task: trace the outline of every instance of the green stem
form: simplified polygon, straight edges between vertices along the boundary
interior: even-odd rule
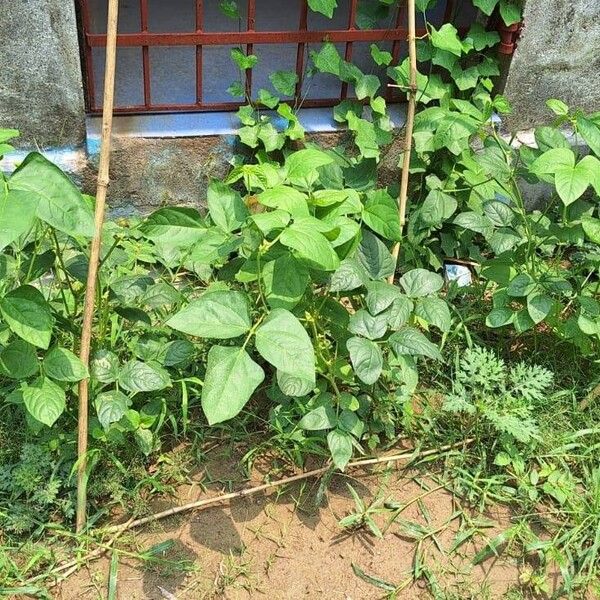
[[[59,265],[65,276],[65,280],[73,298],[74,303],[74,307],[73,316],[77,314],[78,310],[78,306],[77,297],[70,277],[64,263],[63,256],[64,248],[61,252],[59,241],[55,230],[51,227],[51,234],[56,250],[56,254]],[[65,308],[69,313],[68,308],[65,303]],[[64,297],[64,292],[62,293],[63,297]]]

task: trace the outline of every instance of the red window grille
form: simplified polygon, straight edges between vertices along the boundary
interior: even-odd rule
[[[390,46],[394,65],[406,52],[406,0],[401,0],[396,8],[391,28],[360,29],[357,24],[358,1],[371,2],[375,0],[347,0],[347,27],[327,30],[310,28],[307,0],[282,0],[276,4],[283,12],[293,4],[299,4],[299,20],[297,28],[282,31],[256,30],[257,0],[246,0],[246,29],[238,31],[208,31],[204,25],[206,4],[218,0],[189,0],[195,11],[195,18],[190,25],[191,31],[155,32],[149,25],[152,11],[148,0],[139,0],[139,27],[137,31],[121,31],[117,43],[119,51],[129,48],[141,48],[141,87],[143,91],[139,102],[121,101],[116,99],[115,112],[126,113],[223,111],[235,110],[246,101],[210,101],[206,98],[204,80],[207,58],[205,48],[229,46],[245,49],[247,54],[252,54],[256,44],[295,46],[295,70],[298,80],[293,98],[285,100],[297,106],[314,107],[333,106],[349,96],[348,83],[339,83],[339,93],[325,97],[308,97],[304,90],[309,46],[317,50],[323,42],[331,42],[342,46],[345,59],[351,62],[355,43],[384,43]],[[163,98],[155,100],[153,92],[151,50],[161,47],[185,47],[195,50],[195,100],[185,102],[165,102]],[[83,53],[88,111],[92,113],[102,112],[101,98],[97,88],[101,82],[101,72],[95,66],[106,44],[106,34],[94,30],[91,10],[92,0],[78,0],[83,36]],[[472,14],[457,14],[457,0],[443,0],[438,8],[438,25],[458,18],[459,24],[467,24],[472,18]],[[253,74],[250,68],[244,74],[246,95],[254,98]],[[418,37],[427,33],[422,23],[417,32]],[[387,92],[389,101],[395,101],[391,88]]]

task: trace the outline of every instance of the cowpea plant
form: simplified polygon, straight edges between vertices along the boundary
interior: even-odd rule
[[[63,282],[71,278],[63,262],[64,239],[69,237],[76,245],[92,234],[93,216],[91,205],[59,169],[37,153],[31,153],[10,177],[0,174],[0,310],[0,377],[6,403],[23,406],[33,427],[52,426],[66,409],[68,391],[87,374],[86,368],[69,348],[73,347],[73,329],[64,325],[78,310],[77,299]],[[0,155],[12,151],[9,140],[19,134],[14,130],[0,130]],[[45,276],[54,268],[52,277]]]
[[[295,403],[298,420],[289,422],[288,434],[325,437],[335,464],[342,469],[360,443],[378,396],[399,393],[404,372],[415,373],[417,357],[440,358],[439,349],[421,330],[431,326],[447,332],[451,321],[449,307],[438,295],[444,284],[441,276],[419,268],[403,274],[398,287],[385,281],[395,267],[388,246],[399,237],[398,217],[393,198],[383,189],[360,193],[351,187],[327,188],[336,154],[310,147],[288,154],[282,165],[269,161],[234,168],[225,182],[211,182],[208,193],[208,221],[188,221],[189,209],[162,209],[140,226],[145,235],[168,244],[186,224],[201,232],[198,242],[188,249],[184,264],[208,275],[208,287],[192,292],[186,303],[165,322],[167,327],[209,342],[201,398],[203,411],[211,425],[236,417],[266,380],[266,386],[276,390],[279,404]],[[244,196],[233,187],[234,183],[243,189]]]

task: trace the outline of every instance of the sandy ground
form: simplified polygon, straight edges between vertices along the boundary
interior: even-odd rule
[[[474,553],[509,525],[509,513],[499,509],[495,514],[475,517],[489,525],[452,552],[461,525],[460,508],[444,489],[429,492],[438,485],[414,472],[382,469],[378,472],[333,477],[322,505],[317,507],[315,501],[318,484],[314,481],[294,485],[279,493],[252,496],[223,505],[157,522],[122,540],[120,548],[141,552],[168,541],[171,548],[158,554],[163,561],[144,564],[121,554],[118,573],[118,598],[126,600],[150,599],[261,598],[273,599],[320,598],[351,600],[389,597],[389,593],[358,576],[352,566],[397,587],[396,598],[432,598],[426,579],[438,583],[444,591],[444,598],[502,598],[509,589],[518,584],[519,568],[509,557],[493,558],[476,567],[471,563]],[[379,539],[365,528],[346,532],[338,521],[356,510],[347,483],[368,503],[377,497],[403,504],[412,503],[402,512],[403,526],[397,520]],[[65,600],[107,598],[110,560],[106,558],[92,563],[54,590],[54,597]],[[208,486],[191,485],[181,488],[178,502],[183,503],[224,491],[240,482],[236,463],[217,452],[207,467],[194,476],[197,481],[212,481]],[[406,531],[418,523],[430,533],[419,543]],[[382,529],[390,517],[390,511],[373,516]],[[172,499],[157,502],[153,508],[159,510],[177,503]],[[420,567],[424,575],[415,582],[411,574]],[[262,482],[258,472],[255,480],[242,485]],[[463,520],[462,531],[469,529]]]

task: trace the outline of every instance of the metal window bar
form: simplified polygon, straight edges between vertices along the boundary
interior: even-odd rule
[[[359,0],[350,0],[347,29],[327,30],[309,30],[308,25],[308,9],[307,0],[300,0],[300,16],[298,29],[285,31],[256,31],[256,0],[247,0],[247,31],[204,31],[204,0],[195,0],[195,23],[191,25],[192,32],[151,33],[148,26],[149,18],[148,0],[140,0],[140,31],[136,33],[123,33],[118,36],[118,48],[137,47],[142,48],[143,104],[115,106],[115,112],[132,114],[155,112],[194,112],[235,110],[246,102],[237,101],[217,102],[205,102],[203,94],[203,47],[208,46],[232,46],[245,47],[247,54],[251,54],[255,44],[297,44],[295,71],[298,79],[293,100],[296,106],[315,107],[333,106],[348,96],[348,83],[342,82],[339,96],[332,98],[303,98],[303,83],[308,45],[326,42],[345,44],[345,60],[351,61],[354,42],[392,42],[393,65],[400,60],[402,44],[407,40],[407,30],[403,25],[406,15],[406,3],[400,1],[394,27],[364,30],[357,28],[356,23]],[[195,103],[156,103],[152,102],[150,47],[181,46],[195,47],[196,74],[195,91]],[[89,0],[78,0],[83,31],[84,49],[83,55],[85,71],[87,106],[90,113],[100,113],[102,109],[95,96],[96,82],[94,76],[93,48],[106,47],[106,35],[92,32]],[[448,22],[455,12],[456,0],[446,0],[444,22]],[[249,68],[245,74],[245,90],[248,99],[252,97],[252,72]],[[388,101],[400,100],[388,90],[386,94]],[[425,28],[419,28],[416,36],[424,36],[427,32]]]

